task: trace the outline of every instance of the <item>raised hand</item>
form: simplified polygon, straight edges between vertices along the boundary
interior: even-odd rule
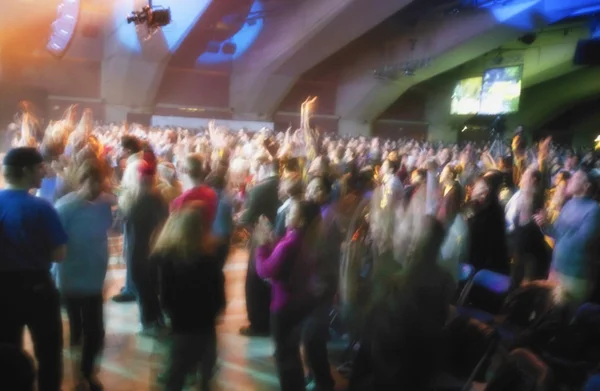
[[[274,235],[272,226],[268,219],[263,215],[258,218],[259,219],[254,231],[254,236],[256,241],[259,246],[262,246],[272,242]]]
[[[547,216],[544,210],[542,210],[532,216],[537,225],[541,228],[543,228],[547,223]]]

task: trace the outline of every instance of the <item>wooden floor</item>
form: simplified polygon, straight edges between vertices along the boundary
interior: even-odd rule
[[[274,351],[272,341],[268,338],[246,338],[238,334],[239,328],[246,324],[244,293],[244,284],[247,260],[247,254],[242,250],[236,250],[231,255],[225,267],[226,281],[227,307],[222,322],[218,327],[219,349],[219,371],[215,379],[214,390],[257,391],[270,391],[279,389],[272,356]],[[137,335],[139,324],[137,306],[133,303],[120,304],[107,300],[105,306],[106,333],[106,344],[98,376],[107,391],[130,391],[161,390],[155,379],[165,362],[165,348],[163,344],[152,339]],[[121,267],[114,267],[109,272],[106,284],[106,297],[110,297],[118,292],[123,285],[125,270]],[[65,370],[63,391],[72,391],[74,387],[68,348],[64,348]],[[344,388],[344,380],[334,371],[338,385],[335,389]],[[63,314],[65,341],[68,341],[68,324]],[[31,352],[31,345],[29,341],[26,345]]]

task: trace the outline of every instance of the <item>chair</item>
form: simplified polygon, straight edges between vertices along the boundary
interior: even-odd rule
[[[501,308],[504,301],[511,289],[511,277],[488,270],[479,270],[473,277],[464,287],[457,303],[458,312],[463,315],[477,319],[485,323],[491,324]]]
[[[554,390],[555,378],[549,366],[539,357],[527,349],[517,349],[509,354],[507,361],[500,366],[486,387],[485,391],[550,391]]]
[[[491,359],[498,345],[499,338],[497,332],[490,326],[477,320],[464,317],[457,317],[446,328],[446,355],[441,372],[435,378],[430,388],[431,391],[470,391],[473,381],[484,381]]]
[[[547,320],[547,316],[552,312],[555,312],[557,308],[553,298],[553,285],[549,284],[545,281],[533,281],[511,291],[505,300],[501,313],[503,319],[498,326],[498,330],[501,336],[502,342],[509,342],[526,330],[534,328],[542,321]]]
[[[459,283],[466,283],[471,280],[471,279],[475,274],[475,270],[473,266],[469,264],[465,263],[461,263],[460,265],[459,276]]]
[[[460,263],[459,266],[458,274],[457,289],[454,295],[452,301],[452,305],[457,303],[464,288],[471,280],[475,274],[475,270],[473,266],[469,264],[465,263]]]

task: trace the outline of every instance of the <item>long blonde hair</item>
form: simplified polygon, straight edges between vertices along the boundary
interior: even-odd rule
[[[153,254],[168,255],[175,256],[184,260],[188,260],[200,254],[210,254],[214,252],[216,245],[216,241],[210,234],[210,227],[205,227],[204,210],[204,204],[200,202],[193,202],[178,210],[172,213],[166,222],[159,235],[153,249]]]

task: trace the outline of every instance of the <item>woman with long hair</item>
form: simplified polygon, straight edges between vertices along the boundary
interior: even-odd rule
[[[160,296],[163,308],[171,320],[172,334],[172,343],[166,375],[166,391],[180,391],[184,386],[186,375],[193,373],[200,366],[202,390],[208,390],[217,356],[216,319],[225,306],[224,276],[221,266],[218,248],[219,242],[211,236],[211,227],[207,225],[202,206],[200,202],[192,202],[171,215],[162,230],[153,249],[151,263],[158,265],[160,277]]]
[[[292,204],[286,218],[287,234],[275,244],[273,230],[265,217],[261,217],[255,232],[258,247],[256,255],[256,264],[257,274],[262,278],[270,280],[272,289],[271,312],[271,329],[276,348],[275,356],[281,391],[304,390],[304,373],[300,353],[300,345],[303,322],[314,307],[313,291],[311,287],[314,265],[310,250],[320,234],[320,208],[318,204],[308,201],[299,201]]]

